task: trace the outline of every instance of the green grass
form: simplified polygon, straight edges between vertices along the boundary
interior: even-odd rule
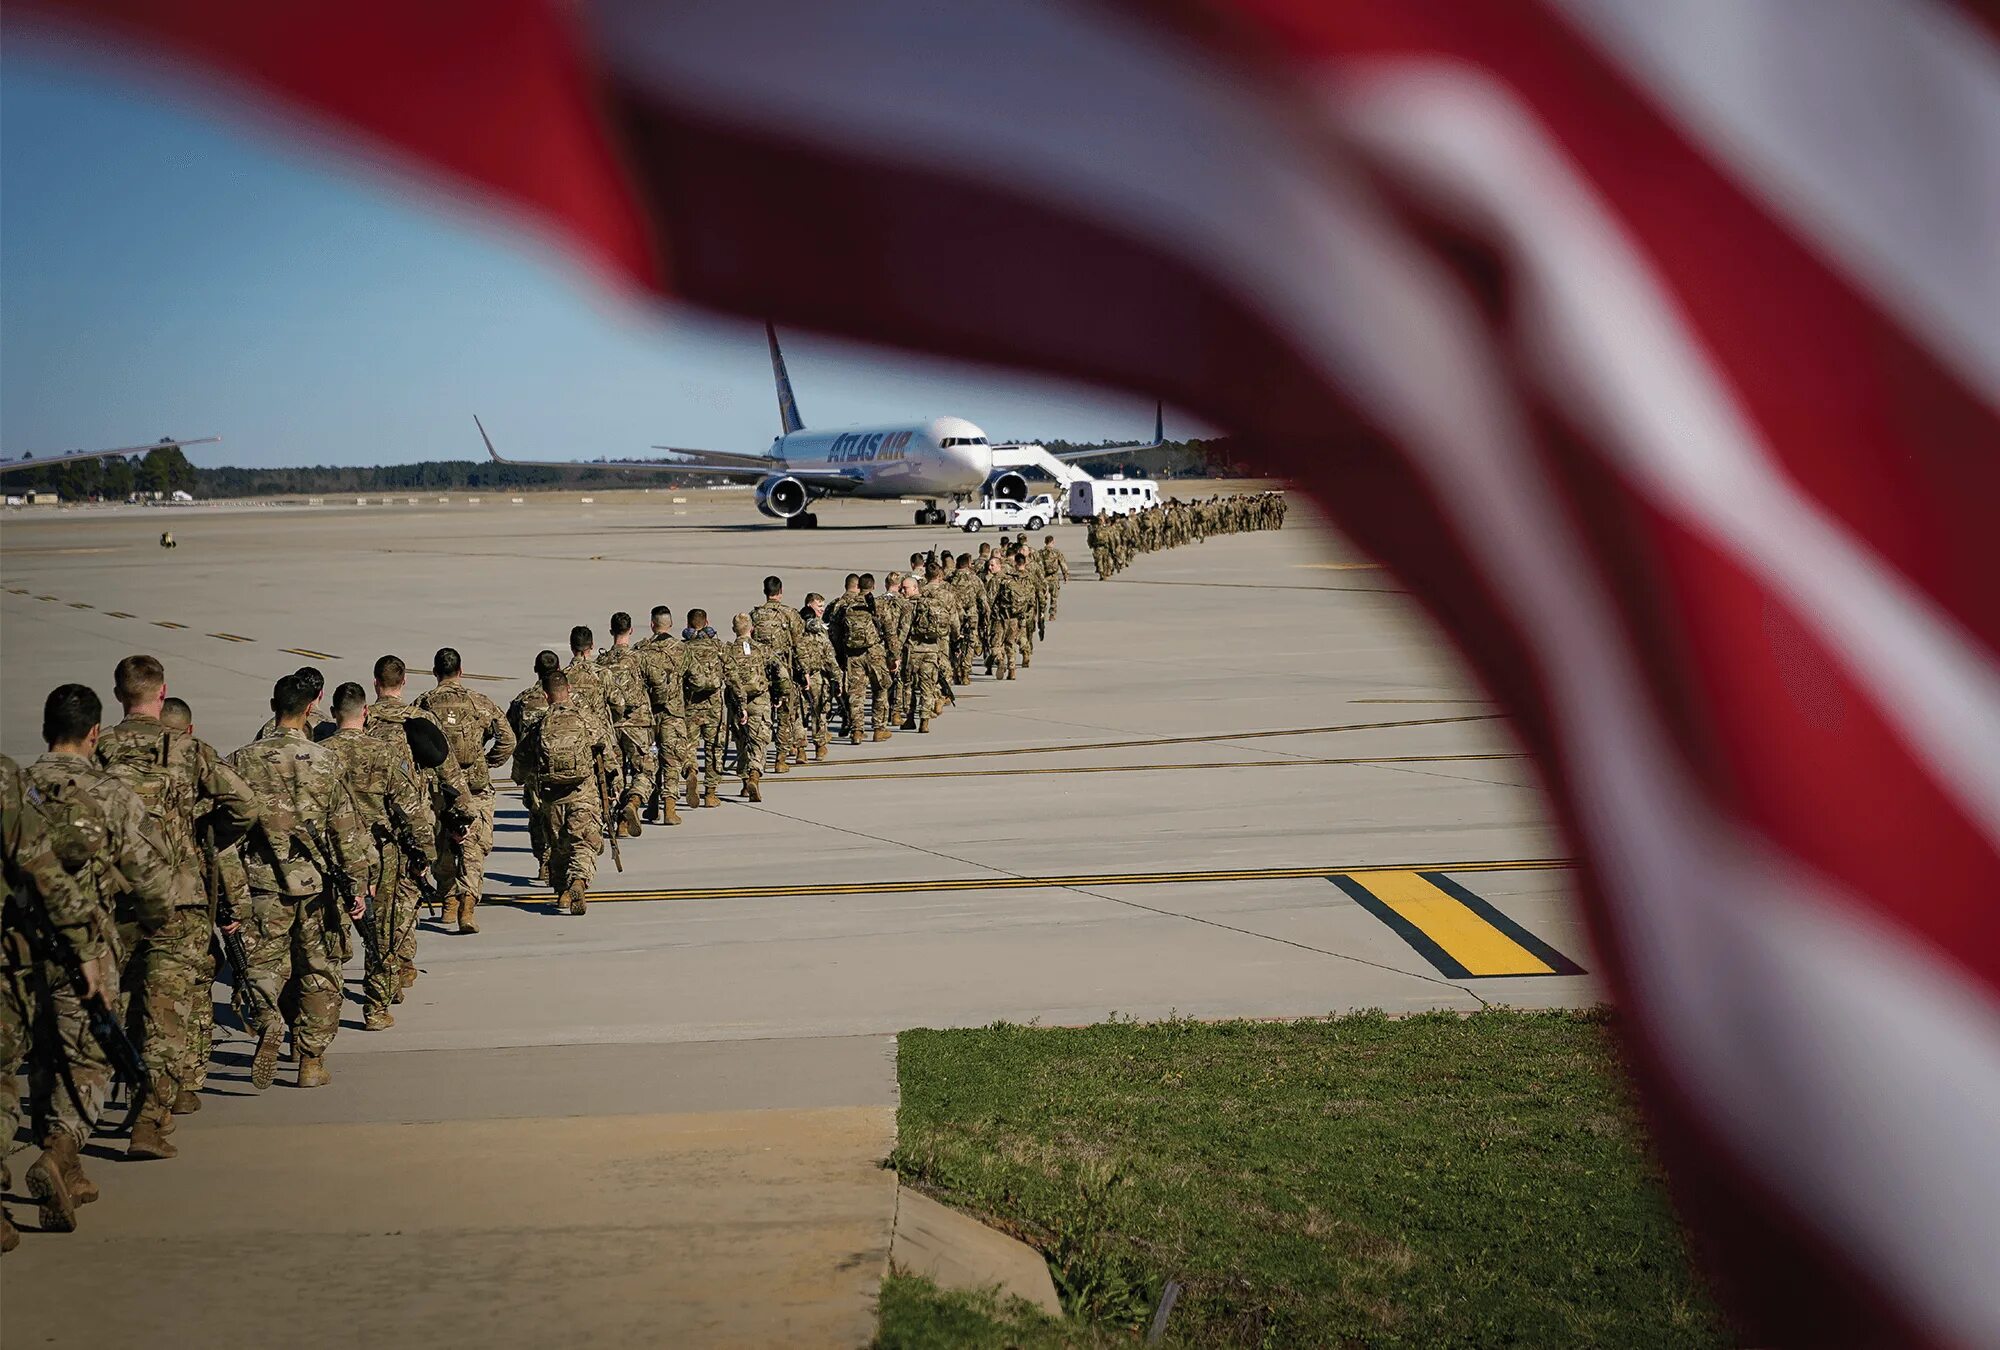
[[[1046,1254],[1070,1321],[1066,1326],[900,1278],[884,1286],[883,1346],[1129,1345],[1170,1278],[1185,1286],[1166,1339],[1182,1346],[1707,1346],[1729,1336],[1692,1269],[1634,1117],[1603,1013],[1488,1013],[1390,1019],[1377,1013],[1290,1024],[1113,1023],[1078,1029],[994,1028],[904,1033],[899,1042],[900,1142],[893,1161],[903,1180],[1014,1232]]]

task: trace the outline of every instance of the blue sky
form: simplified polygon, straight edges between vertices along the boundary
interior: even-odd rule
[[[675,306],[663,312],[612,293],[542,242],[236,122],[100,67],[14,42],[0,78],[0,450],[9,455],[133,443],[167,435],[222,434],[225,444],[190,452],[197,464],[389,463],[480,455],[470,414],[479,412],[504,453],[550,457],[636,456],[653,442],[761,451],[777,422],[761,328]],[[996,438],[1132,439],[1151,433],[1151,405],[1118,394],[793,336],[784,342],[794,384],[808,426],[952,413],[973,419]]]

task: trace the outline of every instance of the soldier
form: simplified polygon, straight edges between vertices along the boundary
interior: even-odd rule
[[[336,688],[331,709],[337,731],[324,743],[338,755],[344,782],[363,826],[376,846],[368,870],[376,903],[364,954],[365,1031],[384,1030],[395,1023],[390,1007],[402,995],[401,964],[396,948],[402,927],[397,912],[405,901],[404,871],[420,872],[436,861],[436,825],[427,790],[419,784],[411,764],[388,739],[365,735],[366,694],[358,683],[347,682]]]
[[[543,828],[549,840],[551,881],[559,890],[555,912],[580,916],[586,912],[587,893],[603,843],[603,822],[596,780],[598,763],[612,752],[609,730],[576,701],[566,672],[552,669],[541,678],[548,709],[523,740],[524,754],[538,783],[537,808],[544,816]]]
[[[421,707],[403,700],[408,670],[401,658],[390,654],[379,657],[373,669],[376,698],[369,706],[364,728],[367,734],[387,740],[406,758],[411,754],[407,722],[422,721],[437,727],[436,719]],[[441,856],[448,850],[463,846],[469,840],[475,819],[467,802],[470,794],[465,775],[451,754],[430,769],[411,762],[419,781],[429,789],[438,831],[435,851]],[[402,930],[397,939],[397,952],[403,968],[402,987],[411,988],[420,973],[415,961],[419,898],[413,879],[404,875],[405,888],[394,904],[396,919]]]
[[[777,751],[775,773],[787,773],[792,763],[803,763],[800,693],[799,646],[804,633],[801,618],[784,602],[782,579],[774,575],[763,579],[764,601],[751,611],[752,637],[765,659]]]
[[[19,1129],[19,1068],[30,1046],[31,987],[25,937],[20,928],[33,906],[74,958],[85,980],[81,998],[109,1007],[116,1003],[116,954],[111,948],[94,896],[81,889],[62,865],[39,792],[29,784],[15,760],[0,754],[0,868],[6,882],[6,906],[0,909],[0,1177],[0,1191],[12,1185],[4,1167]],[[12,1251],[19,1243],[19,1234],[0,1203],[0,1252]],[[42,953],[47,960],[59,960],[59,952]]]
[[[1024,535],[1020,544],[1010,556],[1013,572],[1026,583],[1028,594],[1028,611],[1022,616],[1021,633],[1021,668],[1026,669],[1030,666],[1038,629],[1042,626],[1046,594],[1045,578],[1039,566],[1033,564],[1030,554],[1026,551]]]
[[[846,696],[846,721],[849,743],[859,745],[865,725],[862,709],[872,700],[875,711],[873,739],[879,742],[890,738],[887,696],[890,674],[884,647],[885,640],[875,606],[873,574],[862,574],[858,596],[841,614],[840,640]]]
[[[886,575],[883,590],[876,600],[877,616],[882,628],[884,651],[890,678],[886,705],[876,710],[876,725],[887,725],[900,720],[907,698],[906,646],[909,623],[909,604],[903,592],[903,574],[892,570]]]
[[[1015,657],[1022,646],[1024,625],[1033,613],[1034,595],[1032,583],[1027,573],[1025,554],[1016,554],[1013,570],[1000,577],[996,590],[996,644],[1001,678],[1011,680],[1015,678]]]
[[[703,792],[700,805],[713,808],[720,805],[718,787],[729,724],[724,690],[726,683],[723,646],[708,623],[705,609],[689,609],[682,647],[683,693],[688,734],[703,751]],[[690,785],[689,806],[696,804]]]
[[[987,595],[975,570],[970,553],[959,553],[949,579],[959,603],[959,631],[954,635],[952,650],[952,677],[955,684],[964,685],[970,682],[972,660],[987,620]]]
[[[772,701],[765,653],[753,639],[754,625],[750,615],[746,613],[732,617],[733,640],[723,648],[729,719],[742,785],[739,795],[760,803],[764,758],[771,739]]]
[[[456,918],[461,935],[479,931],[473,916],[482,895],[485,864],[493,846],[496,793],[489,773],[510,758],[516,740],[500,708],[488,697],[463,685],[458,651],[447,647],[437,650],[432,670],[438,684],[419,698],[418,705],[438,722],[466,781],[467,795],[462,805],[472,815],[469,833],[440,850],[439,885],[444,894],[445,922]]]
[[[510,771],[515,782],[521,789],[524,809],[527,815],[531,850],[537,862],[536,883],[549,882],[548,841],[542,830],[542,814],[538,810],[531,770],[520,747],[528,732],[547,710],[548,705],[541,681],[548,671],[562,668],[560,658],[552,651],[545,649],[537,654],[534,663],[535,682],[518,693],[511,702],[506,714],[510,728],[515,734],[516,746]]]
[[[135,1129],[128,1151],[137,1156],[170,1156],[159,1137],[172,1128],[171,1113],[176,1105],[188,1106],[205,1080],[206,1062],[194,1063],[196,1004],[212,998],[209,918],[195,821],[204,816],[224,844],[233,842],[257,822],[260,807],[248,784],[203,742],[165,726],[160,719],[167,693],[164,668],[153,656],[133,655],[117,663],[113,682],[125,719],[99,737],[94,753],[99,764],[137,794],[147,811],[174,871],[182,879],[172,916],[141,943],[137,1026],[154,1096]]]
[[[1003,617],[999,611],[999,593],[1002,576],[1000,558],[988,554],[979,565],[982,585],[988,600],[986,629],[983,639],[987,676],[995,676],[1000,660],[999,648]]]
[[[690,808],[696,804],[698,756],[687,728],[683,641],[672,630],[672,610],[663,604],[650,611],[650,636],[635,645],[654,720],[654,770],[646,820],[671,826],[681,824],[675,805],[676,793],[684,786]]]
[[[1071,578],[1065,555],[1056,547],[1054,535],[1047,535],[1036,560],[1042,570],[1046,583],[1047,602],[1045,612],[1045,621],[1054,619],[1058,613],[1060,588]]]
[[[323,673],[316,667],[302,666],[294,673],[309,684],[314,701],[307,711],[306,732],[315,739],[322,739],[331,732],[330,719],[320,708],[319,701],[324,691],[325,682]],[[257,732],[256,739],[261,739],[275,731],[276,722],[273,718],[266,720]]]
[[[925,586],[920,590],[914,576],[907,581],[911,615],[906,646],[905,686],[911,691],[903,728],[927,734],[930,720],[934,715],[946,647],[956,616],[939,569],[932,568]]]
[[[47,750],[24,774],[46,816],[56,854],[91,901],[95,926],[112,944],[97,973],[110,1008],[112,974],[137,950],[141,934],[159,929],[174,911],[188,882],[174,871],[142,803],[130,789],[104,771],[90,758],[100,733],[101,704],[94,690],[70,683],[53,690],[45,702],[42,731]],[[51,953],[22,975],[35,998],[24,1005],[29,1026],[47,1017],[49,1055],[38,1050],[31,1089],[41,1154],[25,1175],[29,1190],[38,1198],[44,1231],[72,1231],[76,1206],[97,1199],[97,1187],[83,1174],[80,1158],[109,1095],[113,1073],[109,1059],[90,1031],[85,1003]],[[148,1135],[133,1157],[171,1157],[176,1150],[162,1136],[171,1126],[171,1116],[154,1109],[134,1127]]]
[[[240,846],[250,891],[247,951],[252,978],[263,996],[250,1081],[260,1092],[273,1082],[280,1043],[288,1026],[280,996],[288,983],[296,988],[295,1013],[289,1025],[299,1060],[297,1086],[316,1087],[331,1081],[323,1060],[338,1029],[342,988],[331,931],[337,903],[347,918],[362,918],[371,895],[371,845],[343,780],[339,753],[305,736],[305,715],[314,695],[296,674],[277,681],[272,700],[276,731],[230,754],[230,763],[252,787],[261,805],[261,824]]]
[[[597,658],[603,679],[607,703],[613,715],[612,728],[616,750],[615,763],[623,789],[614,804],[615,822],[606,822],[623,836],[638,837],[643,830],[640,816],[644,787],[654,781],[657,768],[655,754],[656,721],[646,680],[638,655],[631,649],[632,618],[621,610],[610,617],[611,646]]]
[[[607,727],[611,726],[614,720],[602,679],[594,661],[594,634],[588,626],[579,625],[572,628],[570,635],[571,661],[565,669],[573,699],[581,708]]]
[[[841,669],[839,659],[830,640],[824,617],[826,601],[819,593],[810,593],[801,614],[802,632],[799,650],[807,723],[806,733],[812,743],[816,762],[825,762],[828,750],[828,712],[841,694]]]

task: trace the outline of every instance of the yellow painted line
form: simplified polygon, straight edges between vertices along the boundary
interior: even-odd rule
[[[322,660],[335,660],[340,659],[337,655],[304,648],[283,648],[279,651],[288,654],[295,654],[310,658]]]
[[[1035,776],[1221,769],[1250,769],[1418,763],[1503,761],[1529,758],[1522,752],[1501,753],[1315,758],[1298,757],[1270,760],[1099,766],[1054,766],[1034,768],[999,768],[872,773],[828,773],[797,780],[812,783],[921,779],[981,778],[1005,776]]]
[[[1360,570],[1381,570],[1384,565],[1378,562],[1333,562],[1331,563],[1318,563],[1296,564],[1295,566],[1304,570],[1333,570],[1337,571]]]
[[[124,619],[132,618],[137,616],[130,613],[118,611],[109,611],[105,612],[108,617],[112,617]]]
[[[25,588],[8,588],[9,593],[19,595],[27,595],[31,592]]]
[[[1344,874],[1331,880],[1366,910],[1382,920],[1444,975],[1455,978],[1581,974],[1581,968],[1472,892],[1443,874],[1450,869],[1419,868]]]
[[[35,597],[38,601],[47,602],[55,602],[59,600],[59,597],[51,595],[41,595]]]
[[[904,881],[770,884],[598,892],[590,894],[591,901],[686,901],[745,898],[845,896],[849,895],[1232,882],[1369,876],[1417,871],[1434,872],[1540,871],[1566,869],[1573,865],[1569,859],[1511,859],[1507,860],[1468,860],[1381,866],[1353,865],[1031,876],[997,875]],[[528,905],[553,903],[554,893],[502,893],[485,896],[488,903]]]
[[[177,630],[186,629],[188,626],[184,624],[170,621],[154,621],[154,626],[159,626],[163,628]]]
[[[252,642],[256,640],[249,637],[222,632],[206,634],[212,638],[238,643],[246,643]]]
[[[89,610],[94,609],[94,606],[84,602],[70,602],[70,607],[74,609]]]

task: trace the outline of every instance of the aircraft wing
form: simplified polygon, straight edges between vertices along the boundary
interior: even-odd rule
[[[1156,404],[1156,424],[1154,437],[1151,442],[1111,445],[1057,452],[1047,452],[1054,458],[1067,464],[1158,448],[1164,445],[1163,405]],[[995,449],[1019,448],[1013,446],[996,446]]]
[[[80,461],[102,459],[117,456],[141,455],[149,451],[170,446],[179,447],[219,442],[219,435],[182,440],[163,440],[137,446],[89,451],[78,451],[40,456],[26,455],[11,459],[0,459],[0,473]]]
[[[688,457],[688,463],[716,467],[731,467],[748,469],[761,468],[769,472],[772,461],[768,456],[744,454],[661,445],[657,445],[650,448]]]
[[[564,461],[518,460],[500,456],[476,415],[475,421],[492,461],[506,465],[532,467],[592,467],[635,472],[655,471],[701,475],[732,481],[757,481],[774,474],[785,473],[817,492],[830,495],[852,492],[861,482],[858,472],[789,470],[769,457],[663,446],[652,447],[691,457],[686,459],[631,462],[621,461]]]

